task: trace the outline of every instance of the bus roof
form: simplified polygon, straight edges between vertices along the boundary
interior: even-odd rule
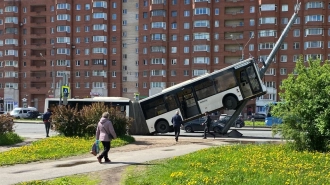
[[[92,98],[81,98],[75,99],[77,98],[68,99],[68,101],[74,101],[95,102],[101,101],[102,102],[127,102],[132,101],[128,98],[122,97],[96,97]],[[59,101],[59,98],[46,98],[45,101],[49,100],[50,101]]]
[[[173,90],[181,87],[196,81],[209,77],[211,75],[227,70],[234,67],[239,66],[247,62],[251,62],[249,61],[254,60],[253,58],[249,58],[245,60],[244,60],[229,66],[213,72],[211,73],[207,73],[203,75],[185,81],[170,87],[163,89],[161,92],[146,98],[140,100],[141,102],[147,100],[151,98],[156,97],[161,94],[163,94],[169,92]]]

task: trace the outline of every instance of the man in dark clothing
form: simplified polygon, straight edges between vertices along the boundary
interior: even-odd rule
[[[215,134],[210,132],[210,128],[212,121],[212,120],[209,114],[207,113],[209,112],[205,112],[205,115],[206,119],[204,123],[201,124],[204,125],[205,125],[204,130],[204,136],[203,140],[204,139],[208,138],[206,137],[206,133],[209,133],[211,136],[212,134],[215,140]]]
[[[177,111],[175,115],[172,117],[172,121],[175,134],[175,138],[176,142],[178,142],[178,138],[180,133],[180,126],[183,125],[181,116],[179,115],[179,111]]]
[[[50,110],[51,109],[47,109],[47,111],[43,116],[43,121],[45,125],[46,131],[46,137],[49,137],[50,121],[50,118],[52,114]]]

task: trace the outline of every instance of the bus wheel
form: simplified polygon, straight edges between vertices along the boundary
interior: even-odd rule
[[[234,110],[238,105],[238,101],[237,100],[234,96],[230,95],[228,96],[226,96],[223,101],[223,104],[225,108]]]
[[[165,121],[159,121],[156,125],[156,131],[159,133],[167,133],[169,130],[169,124]]]

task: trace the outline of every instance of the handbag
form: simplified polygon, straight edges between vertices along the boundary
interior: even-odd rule
[[[111,133],[108,133],[104,127],[102,123],[103,130],[104,129],[107,134],[109,139],[114,139],[114,138]]]
[[[96,142],[94,142],[91,149],[90,153],[95,156],[99,153],[100,149],[98,143]]]

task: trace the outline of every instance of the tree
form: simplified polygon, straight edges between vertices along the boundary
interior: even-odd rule
[[[280,87],[281,91],[279,95],[283,103],[278,103],[273,109],[272,113],[274,116],[282,119],[283,123],[276,126],[275,133],[279,133],[283,136],[284,139],[294,141],[288,143],[298,150],[318,151],[322,152],[329,151],[330,135],[330,65],[329,61],[321,62],[319,59],[315,60],[309,60],[308,62],[304,62],[302,57],[296,62],[295,73],[289,74],[287,79],[283,80],[282,84]]]

